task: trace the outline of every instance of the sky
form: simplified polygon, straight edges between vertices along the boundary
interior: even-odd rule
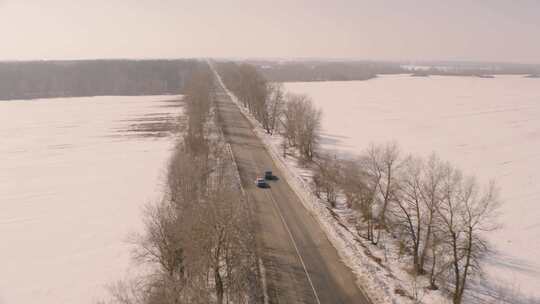
[[[218,1],[146,0],[0,0],[0,60],[119,58],[184,58],[189,57],[316,58],[387,60],[464,60],[540,63],[540,0],[309,0],[275,0],[271,1],[223,0]]]

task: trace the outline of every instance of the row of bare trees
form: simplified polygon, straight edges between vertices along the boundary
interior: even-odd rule
[[[227,62],[225,63],[217,63],[216,65],[226,87],[235,94],[244,107],[248,108],[250,112],[258,121],[262,123],[268,120],[268,115],[267,102],[269,87],[270,87],[265,79],[259,74],[254,66],[247,64],[239,64],[231,62]]]
[[[280,133],[284,138],[283,150],[285,154],[289,148],[296,148],[302,159],[310,161],[314,158],[320,135],[322,112],[314,106],[310,98],[306,95],[286,94],[281,84],[267,82],[258,72],[254,66],[247,64],[225,63],[218,63],[218,69],[227,88],[236,95],[239,100],[259,122],[265,131],[269,134]]]
[[[399,256],[410,260],[411,280],[416,287],[418,277],[424,277],[431,289],[443,289],[449,292],[454,304],[463,303],[465,291],[472,286],[471,281],[483,277],[482,263],[491,250],[485,238],[487,233],[497,228],[496,217],[500,202],[497,188],[493,182],[481,186],[474,177],[465,175],[457,168],[434,154],[427,158],[403,155],[396,144],[371,145],[357,158],[344,160],[334,156],[323,155],[318,151],[322,114],[314,105],[309,96],[287,93],[281,84],[268,82],[249,64],[221,63],[216,65],[225,84],[258,121],[268,134],[279,133],[282,137],[281,147],[285,158],[290,152],[296,153],[306,166],[314,168],[313,181],[314,194],[335,209],[343,206],[351,211],[358,236],[381,248],[387,248],[391,241],[399,251]]]
[[[184,135],[175,148],[168,167],[167,190],[162,200],[146,207],[144,215],[145,231],[132,237],[135,260],[150,271],[137,281],[117,283],[110,288],[114,299],[113,303],[132,304],[207,303],[261,303],[257,256],[254,245],[254,230],[246,207],[247,199],[239,189],[232,160],[221,134],[217,129],[212,111],[214,85],[212,73],[207,69],[198,71],[191,81],[184,100],[186,104],[186,117]]]
[[[428,278],[431,288],[435,289],[441,286],[451,291],[454,304],[462,303],[464,293],[467,288],[469,279],[482,274],[482,260],[491,249],[485,239],[485,232],[498,228],[495,219],[499,205],[498,190],[492,182],[484,186],[480,185],[474,177],[467,177],[457,168],[433,155],[428,158],[413,156],[403,157],[397,145],[392,143],[384,145],[372,145],[356,160],[340,160],[335,157],[325,157],[318,160],[313,180],[316,195],[335,207],[338,199],[344,200],[347,206],[355,211],[358,235],[374,244],[385,248],[384,239],[396,239],[402,253],[409,257],[414,276],[423,274]],[[384,234],[390,238],[380,238]]]
[[[320,139],[321,111],[315,108],[310,98],[306,95],[286,94],[280,84],[267,83],[257,72],[254,67],[246,64],[223,63],[217,66],[226,85],[261,124],[268,134],[279,133],[283,136],[282,145],[284,156],[291,150],[295,151],[306,164],[314,168],[313,181],[314,194],[328,203],[330,207],[336,208],[340,202],[353,213],[358,235],[375,245],[386,249],[388,240],[396,240],[401,255],[409,257],[414,280],[419,276],[425,276],[429,282],[429,287],[435,289],[442,287],[451,292],[453,304],[461,304],[470,277],[478,277],[482,272],[482,260],[491,249],[485,239],[485,233],[496,228],[495,217],[499,202],[497,189],[493,183],[483,186],[478,183],[474,177],[467,177],[457,168],[433,155],[427,159],[414,156],[403,156],[396,144],[372,145],[355,160],[341,160],[336,157],[319,155],[317,150]]]

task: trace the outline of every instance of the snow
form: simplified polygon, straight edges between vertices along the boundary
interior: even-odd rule
[[[161,117],[172,117],[181,113],[181,107],[171,107],[167,100],[178,99],[178,96],[153,96],[149,97],[102,97],[49,99],[25,101],[0,101],[0,303],[93,303],[105,297],[105,285],[122,278],[129,272],[130,245],[126,243],[127,234],[141,229],[141,207],[147,202],[158,198],[161,193],[161,181],[173,142],[173,136],[145,137],[128,131],[136,123]]]
[[[502,229],[489,235],[498,252],[489,262],[488,269],[491,281],[518,285],[521,291],[533,295],[540,296],[540,207],[540,172],[538,164],[540,160],[540,82],[536,79],[528,79],[521,76],[498,76],[492,79],[468,77],[436,77],[422,78],[405,75],[380,76],[370,81],[303,83],[286,83],[286,89],[292,92],[308,94],[323,111],[323,149],[354,157],[372,142],[378,143],[396,140],[404,152],[425,155],[434,152],[457,165],[466,173],[475,174],[483,181],[493,178],[501,188],[501,193],[504,203],[501,209],[500,221],[503,225]]]

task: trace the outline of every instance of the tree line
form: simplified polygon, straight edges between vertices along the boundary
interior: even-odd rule
[[[492,182],[482,186],[475,177],[464,175],[461,170],[433,154],[428,158],[403,154],[395,143],[372,145],[354,159],[344,159],[322,153],[319,148],[322,112],[313,105],[309,96],[285,93],[281,84],[270,83],[250,64],[220,63],[218,69],[226,86],[255,117],[267,133],[281,135],[284,158],[290,153],[296,154],[306,166],[313,169],[312,187],[314,194],[330,208],[338,208],[338,202],[342,202],[353,216],[352,220],[357,238],[366,240],[378,248],[386,248],[392,241],[399,250],[399,255],[410,261],[411,280],[416,280],[419,275],[426,278],[430,289],[442,289],[450,293],[453,304],[460,304],[472,278],[481,277],[483,261],[491,249],[485,238],[487,233],[497,228],[496,217],[500,202],[497,186]]]
[[[191,59],[180,59],[176,60],[89,60],[53,61],[0,62],[0,100],[43,98],[118,95],[140,95],[181,94],[191,74],[201,63]],[[410,69],[403,68],[402,63],[394,62],[352,61],[345,62],[333,61],[294,61],[286,62],[253,60],[244,65],[254,67],[257,74],[273,82],[314,81],[334,81],[367,80],[383,74],[392,74],[411,73]],[[531,78],[540,74],[540,65],[494,63],[490,64],[450,62],[427,63],[427,65],[448,67],[444,69],[432,68],[427,71],[415,71],[422,75],[475,75],[498,74],[529,74]]]
[[[192,72],[201,64],[195,60],[185,60],[95,60],[61,61],[7,62],[0,62],[0,100],[43,98],[118,95],[138,95],[181,94]]]
[[[398,74],[407,72],[401,67],[401,63],[364,61],[350,61],[346,62],[334,61],[292,61],[288,62],[266,61],[249,61],[249,63],[255,66],[260,74],[270,81],[275,82],[321,81],[341,81],[364,80],[372,79],[382,74]]]
[[[300,153],[303,160],[309,161],[313,160],[320,137],[320,131],[322,116],[321,110],[315,107],[309,96],[298,94],[286,93],[281,84],[268,82],[257,70],[254,66],[247,64],[240,64],[229,62],[217,63],[217,68],[226,87],[230,90],[261,125],[268,134],[273,134],[277,132],[283,136],[284,140],[283,149],[285,154],[290,149],[297,149]]]
[[[254,237],[254,228],[246,206],[248,198],[241,193],[232,158],[215,121],[216,116],[213,112],[215,92],[213,75],[208,68],[201,68],[196,71],[187,85],[184,100],[186,104],[185,119],[182,124],[183,137],[178,141],[168,167],[166,192],[162,200],[146,207],[144,215],[145,229],[143,233],[132,236],[131,240],[134,245],[134,259],[151,271],[140,278],[116,283],[109,287],[113,303],[134,304],[205,303],[260,303],[262,295]]]
[[[395,143],[379,145],[372,145],[355,160],[341,160],[336,157],[328,156],[319,158],[315,166],[313,182],[315,195],[335,208],[336,202],[340,197],[346,202],[346,206],[352,210],[357,235],[378,247],[385,248],[388,241],[396,242],[399,249],[399,255],[406,257],[409,262],[412,278],[424,276],[428,279],[430,289],[442,288],[450,293],[454,304],[462,303],[464,294],[471,278],[478,278],[482,273],[482,263],[491,249],[485,238],[487,232],[497,229],[496,216],[500,203],[497,186],[492,182],[482,186],[474,177],[465,175],[456,167],[442,160],[434,154],[427,158],[412,155],[404,156]]]

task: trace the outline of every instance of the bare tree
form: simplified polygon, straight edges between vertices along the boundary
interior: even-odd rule
[[[389,211],[391,212],[394,229],[411,249],[413,258],[413,265],[414,275],[422,273],[420,265],[420,251],[423,244],[422,234],[424,233],[424,218],[425,206],[423,202],[422,189],[424,165],[422,159],[409,156],[403,163],[403,169],[400,173],[399,181],[397,187],[395,203],[390,206]]]
[[[319,197],[321,197],[319,192],[323,192],[325,200],[330,204],[332,208],[335,208],[336,206],[338,195],[340,191],[340,183],[342,179],[340,178],[341,164],[339,160],[338,160],[336,156],[324,156],[317,160],[314,172],[314,180],[316,192],[315,194]]]
[[[441,221],[441,239],[444,247],[450,254],[451,269],[449,275],[453,282],[453,304],[462,304],[463,295],[467,285],[467,281],[470,276],[478,275],[482,273],[481,260],[490,249],[482,234],[487,231],[498,228],[494,221],[499,203],[497,187],[492,182],[482,191],[474,178],[464,178],[459,170],[452,170],[446,175],[443,184],[443,190],[444,196],[437,210],[438,215]]]
[[[287,142],[289,147],[297,147],[298,143],[298,135],[300,127],[300,121],[299,112],[301,116],[302,109],[301,108],[302,96],[287,94],[287,100],[285,108],[283,114],[283,136]]]
[[[279,83],[268,83],[267,86],[267,94],[265,106],[266,106],[266,111],[263,112],[262,120],[262,124],[267,133],[272,134],[277,130],[279,126],[282,113],[284,109],[285,101],[285,95],[283,85]]]
[[[346,200],[347,208],[353,208],[359,205],[362,199],[362,195],[367,191],[367,186],[365,182],[366,178],[366,174],[362,171],[358,162],[354,160],[341,160],[340,170],[341,172],[339,184],[343,194]]]
[[[307,99],[305,103],[303,124],[301,126],[299,134],[299,148],[302,154],[305,159],[311,161],[315,155],[316,150],[318,146],[320,138],[320,130],[321,126],[322,112],[314,107],[311,100]]]
[[[182,251],[183,251],[181,238],[177,224],[177,215],[174,206],[165,200],[157,204],[153,205],[147,205],[144,212],[144,221],[146,230],[144,234],[131,236],[131,240],[137,245],[133,253],[136,260],[142,263],[157,264],[167,274],[172,277],[181,278],[184,269],[182,261],[183,257]]]
[[[188,122],[184,141],[187,147],[192,148],[195,153],[200,153],[202,152],[194,149],[205,148],[204,141],[205,136],[204,132],[206,123],[210,114],[210,108],[214,98],[213,87],[213,77],[211,71],[208,69],[200,69],[194,73],[186,87],[186,93],[184,99],[186,106],[186,113]]]
[[[413,269],[415,273],[420,274],[426,273],[424,267],[426,258],[429,252],[429,245],[432,240],[436,222],[436,212],[442,197],[441,189],[444,171],[444,165],[434,153],[427,161],[422,158],[410,156],[405,159],[402,164],[402,170],[399,170],[400,175],[398,179],[395,203],[391,207],[392,219],[396,233],[401,237],[405,246],[411,250],[413,258]]]
[[[369,179],[369,185],[371,189],[370,193],[376,194],[372,201],[378,206],[377,221],[378,228],[374,244],[379,242],[381,233],[383,229],[387,229],[387,219],[386,212],[391,202],[396,199],[396,194],[398,182],[398,170],[400,169],[401,161],[399,149],[396,143],[389,143],[381,146],[371,145],[364,154],[361,159],[362,168],[366,173]]]
[[[423,236],[423,247],[420,254],[418,269],[421,273],[424,273],[425,262],[429,251],[431,245],[432,252],[437,250],[438,244],[435,234],[435,226],[437,222],[436,213],[442,198],[442,182],[446,171],[445,168],[449,165],[443,163],[436,154],[432,154],[425,164],[421,191],[421,195],[425,211],[423,221],[425,228],[425,232]],[[431,284],[434,288],[433,274],[435,273],[435,269],[431,269]],[[432,263],[433,268],[437,263]],[[433,255],[431,255],[433,259],[437,258]]]
[[[296,147],[299,151],[304,160],[311,161],[315,155],[315,153],[320,137],[320,132],[322,116],[322,112],[314,106],[310,98],[306,95],[288,94],[286,106],[284,112],[283,131],[283,135],[288,142],[290,146]]]
[[[361,236],[365,238],[374,244],[376,244],[375,234],[376,216],[375,210],[379,202],[378,189],[381,176],[374,174],[369,169],[370,163],[369,159],[364,155],[359,159],[358,163],[360,166],[360,171],[363,177],[362,182],[363,186],[358,188],[358,203],[354,207],[359,211],[360,218],[357,222],[357,229]],[[360,234],[363,230],[367,231],[365,235]],[[365,229],[360,225],[361,223],[365,224]]]
[[[110,292],[116,300],[125,299],[144,299],[143,303],[151,303],[150,299],[155,299],[158,295],[158,289],[162,296],[167,298],[166,303],[178,303],[186,297],[186,291],[188,283],[185,270],[184,240],[185,232],[184,227],[180,226],[175,208],[169,201],[164,200],[156,204],[147,206],[145,210],[145,233],[132,236],[131,240],[135,245],[133,253],[134,259],[140,263],[157,266],[156,272],[148,275],[143,283],[138,283],[137,286],[145,286],[144,290],[139,288],[135,291],[127,285],[117,284]]]
[[[203,195],[206,190],[207,182],[212,169],[212,165],[210,159],[209,152],[202,154],[192,154],[183,143],[179,143],[176,148],[169,162],[167,179],[169,194],[169,198],[175,205],[179,209],[184,208],[188,205],[193,204]]]
[[[209,165],[204,163],[210,156],[211,150],[209,136],[211,131],[208,126],[211,115],[211,108],[214,103],[215,95],[213,74],[210,69],[202,69],[194,74],[186,86],[186,91],[184,99],[186,106],[186,125],[183,131],[184,135],[177,145],[171,166],[174,166],[175,158],[178,158],[178,154],[189,154],[189,157],[196,158],[202,162],[198,165],[202,166],[203,175],[207,174]]]

